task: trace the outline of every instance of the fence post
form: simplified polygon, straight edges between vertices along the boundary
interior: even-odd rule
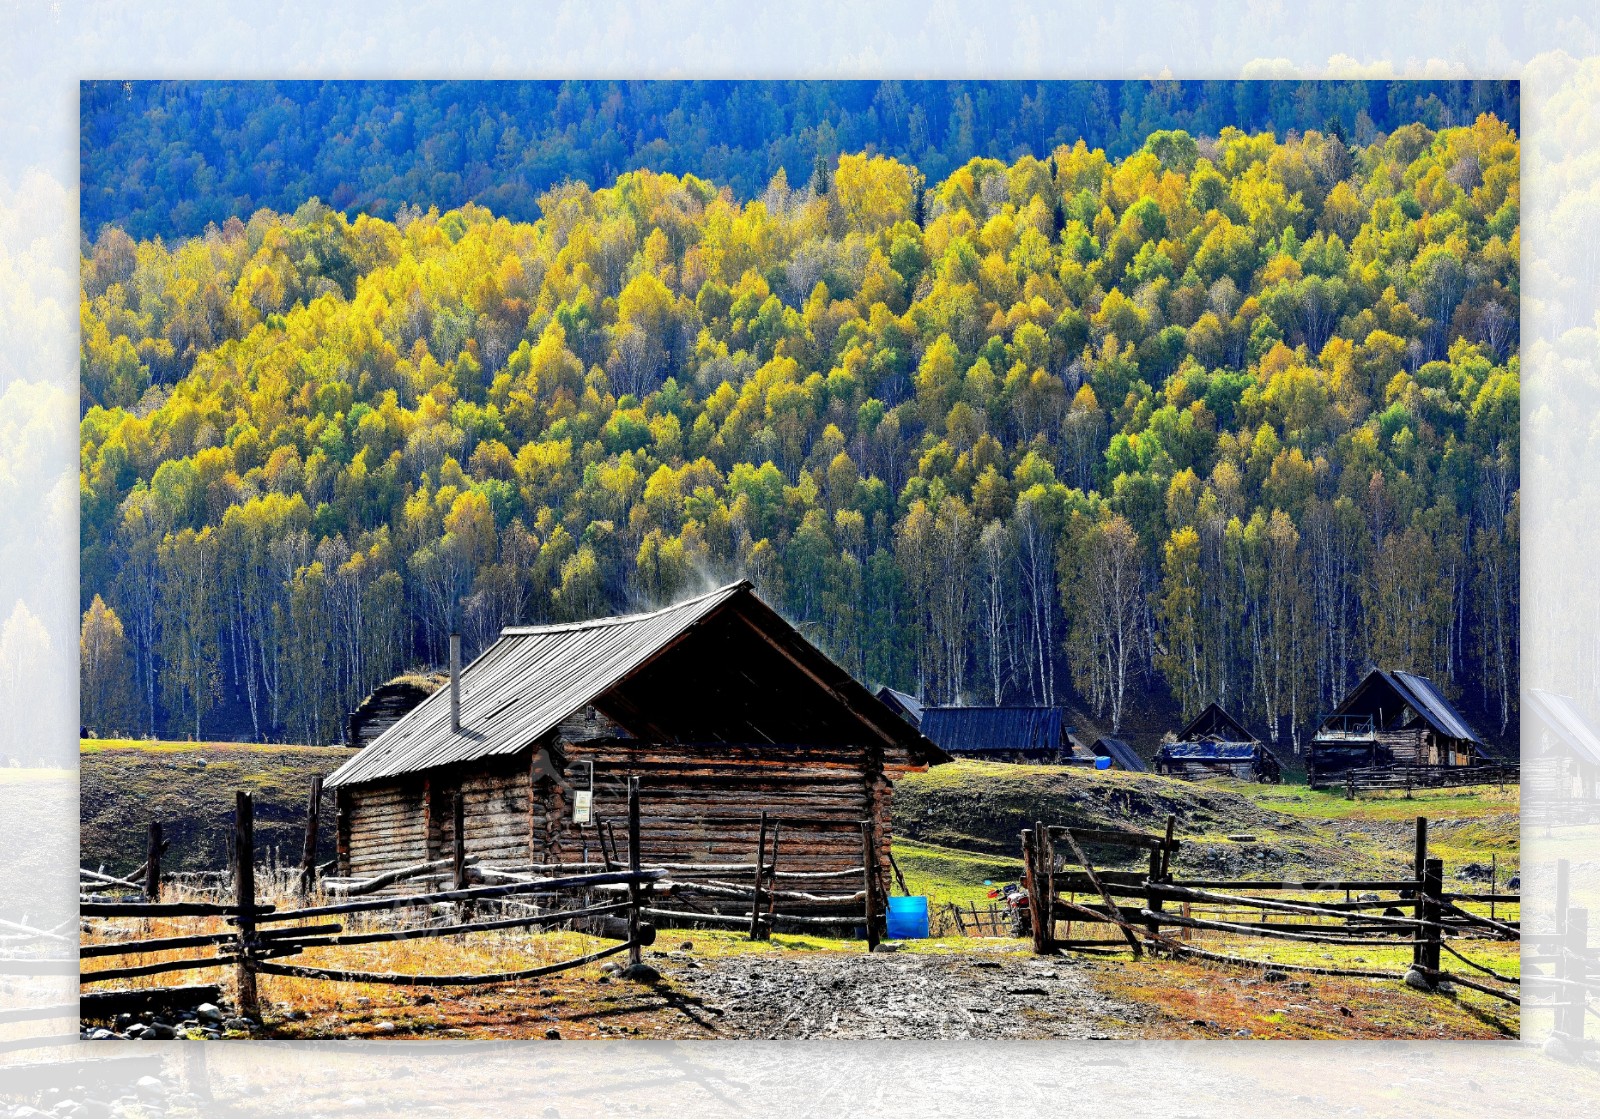
[[[151,821],[148,827],[147,850],[147,858],[145,872],[145,892],[148,902],[159,902],[161,893],[161,871],[162,827],[159,821]]]
[[[766,847],[768,813],[764,808],[760,814],[757,848],[752,892],[751,911],[748,940],[760,940],[760,917],[761,893]]]
[[[1587,910],[1583,908],[1569,908],[1565,913],[1565,929],[1560,945],[1562,960],[1559,974],[1566,983],[1562,987],[1563,998],[1556,1012],[1555,1031],[1565,1037],[1575,1051],[1584,1034],[1587,970]]]
[[[1035,828],[1024,831],[1025,861],[1027,869],[1030,916],[1032,920],[1032,947],[1035,954],[1047,954],[1053,951],[1054,901],[1052,865],[1047,831],[1041,822],[1035,822]]]
[[[876,881],[876,847],[872,821],[868,819],[861,822],[863,853],[864,902],[866,938],[869,952],[875,949],[879,942],[877,916]]]
[[[776,879],[782,823],[781,818],[774,822],[768,862],[769,877],[767,914],[762,931],[763,939],[770,940],[776,909]]]
[[[254,1016],[259,1014],[259,1002],[251,954],[256,940],[253,826],[253,803],[251,795],[245,791],[236,791],[236,804],[234,838],[235,886],[239,930],[237,976],[239,1010],[241,1014]]]
[[[1163,898],[1157,885],[1162,876],[1162,859],[1164,852],[1160,849],[1152,848],[1149,859],[1149,870],[1147,878],[1146,909],[1154,913],[1159,913],[1163,907]],[[1145,920],[1145,925],[1152,935],[1160,936],[1161,925],[1159,918],[1152,917]]]
[[[1426,938],[1423,964],[1431,980],[1440,969],[1443,932],[1440,923],[1442,916],[1443,860],[1429,857],[1425,862],[1425,872],[1421,887],[1423,899],[1421,914],[1424,920],[1433,924],[1423,928]]]
[[[319,826],[319,813],[322,788],[322,775],[312,775],[301,865],[300,892],[302,898],[309,896],[315,876]]]
[[[465,810],[464,793],[458,789],[454,794],[452,807],[453,817],[453,835],[452,866],[454,890],[464,890],[467,885],[464,826]]]
[[[640,814],[639,778],[631,775],[628,781],[628,826],[629,870],[637,876],[641,866]],[[629,885],[630,905],[628,915],[629,960],[632,967],[642,963],[642,954],[639,942],[641,929],[641,886],[635,878]]]
[[[1034,838],[1034,829],[1025,827],[1021,832],[1022,860],[1022,888],[1028,900],[1030,925],[1033,931],[1030,935],[1036,946],[1038,924],[1036,878],[1036,864]]]
[[[1423,900],[1427,855],[1427,818],[1419,815],[1415,820],[1414,870],[1413,876],[1414,886],[1413,916],[1420,921],[1425,917]],[[1413,965],[1424,966],[1427,954],[1424,946],[1428,935],[1427,928],[1418,925],[1413,940]]]
[[[1053,849],[1048,830],[1042,821],[1036,821],[1034,829],[1035,879],[1038,885],[1040,909],[1036,910],[1034,942],[1035,952],[1046,954],[1054,952],[1054,862]]]

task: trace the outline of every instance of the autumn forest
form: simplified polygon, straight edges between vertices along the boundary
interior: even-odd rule
[[[388,219],[319,202],[227,218],[192,236],[133,238],[114,222],[85,234],[81,265],[81,467],[82,721],[94,732],[337,743],[345,714],[379,681],[441,661],[452,630],[476,653],[505,625],[639,610],[741,575],[859,679],[951,703],[1073,703],[1113,727],[1152,696],[1188,714],[1219,698],[1292,752],[1311,724],[1373,662],[1429,675],[1496,741],[1514,740],[1518,682],[1519,140],[1513,128],[1488,112],[1456,128],[1411,123],[1359,139],[1341,129],[1156,131],[1120,159],[1080,141],[1007,161],[974,156],[933,180],[904,159],[848,149],[747,193],[716,179],[637,169],[591,186],[572,179],[540,194],[534,221],[479,206],[402,206]]]

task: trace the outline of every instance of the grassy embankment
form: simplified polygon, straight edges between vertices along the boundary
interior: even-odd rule
[[[312,775],[329,773],[352,755],[346,748],[210,742],[169,742],[138,740],[84,740],[80,749],[80,848],[83,865],[93,868],[103,865],[112,873],[127,873],[144,861],[148,822],[160,820],[169,846],[163,867],[176,871],[224,869],[236,789],[253,793],[256,843],[261,860],[297,863],[301,853],[306,809]],[[331,859],[333,848],[331,798],[323,798],[319,859]]]

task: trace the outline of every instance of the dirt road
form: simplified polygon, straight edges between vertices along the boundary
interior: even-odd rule
[[[1068,957],[1038,960],[1006,954],[811,953],[743,955],[694,960],[688,952],[651,960],[674,989],[701,999],[718,1038],[947,1039],[1140,1037],[1163,1013],[1147,1006],[1117,1000],[1096,990],[1086,973],[1095,966]]]

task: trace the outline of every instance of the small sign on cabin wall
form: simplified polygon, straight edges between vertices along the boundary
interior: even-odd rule
[[[591,822],[592,810],[592,790],[577,790],[575,794],[573,821],[577,824],[587,824]]]

